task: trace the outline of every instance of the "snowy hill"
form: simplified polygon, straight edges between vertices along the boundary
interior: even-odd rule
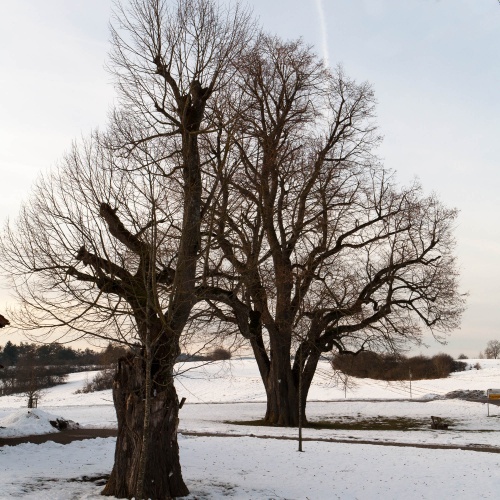
[[[180,445],[184,476],[192,492],[191,498],[312,498],[316,499],[429,498],[494,498],[500,487],[500,454],[471,451],[476,449],[500,451],[500,407],[492,406],[488,418],[485,404],[457,399],[444,399],[443,395],[456,390],[483,390],[500,387],[500,360],[478,360],[483,369],[455,373],[446,379],[413,381],[411,401],[408,382],[384,382],[368,379],[355,379],[356,387],[344,396],[343,388],[334,386],[328,362],[321,365],[310,392],[307,414],[310,421],[333,424],[328,429],[304,428],[305,454],[296,453],[296,429],[240,425],[235,422],[258,420],[265,414],[265,392],[254,360],[242,359],[202,366],[193,363],[180,365],[176,383],[179,396],[188,399],[180,413]],[[0,473],[0,498],[99,498],[100,484],[78,480],[83,475],[97,477],[109,473],[113,461],[114,438],[74,442],[65,446],[50,442],[39,445],[26,444],[0,448],[4,469]],[[46,421],[54,415],[73,420],[88,428],[116,427],[116,419],[110,391],[75,395],[93,372],[70,374],[67,384],[48,389],[39,403],[39,408],[29,415],[23,398],[16,395],[0,397],[0,436],[47,432]],[[449,431],[430,430],[430,415],[442,416],[452,423]],[[374,428],[382,422],[403,423],[410,420],[417,426],[409,430]],[[446,449],[430,449],[436,446]]]

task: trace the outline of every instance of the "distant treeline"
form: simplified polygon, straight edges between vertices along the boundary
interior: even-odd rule
[[[181,353],[177,358],[176,362],[185,362],[208,361],[219,361],[228,360],[232,358],[232,353],[228,350],[222,347],[216,347],[209,352],[205,354],[197,354]]]
[[[110,343],[103,351],[99,352],[88,349],[82,350],[55,343],[40,345],[29,343],[22,343],[17,345],[9,341],[0,351],[0,395],[18,393],[25,394],[28,398],[39,397],[43,389],[65,382],[68,373],[88,369],[93,369],[104,366],[108,367],[113,365],[119,358],[127,353],[127,349],[122,346]]]
[[[85,370],[102,369],[80,392],[90,392],[111,388],[117,360],[126,355],[129,351],[126,347],[111,343],[102,351],[95,351],[88,348],[84,350],[77,349],[57,343],[50,343],[41,345],[21,342],[18,346],[9,340],[4,347],[0,347],[0,395],[19,393],[23,394],[29,398],[40,397],[42,390],[65,382],[68,373]],[[206,355],[181,354],[178,358],[178,362],[184,361],[213,361],[231,359],[231,353],[222,347],[216,347]]]
[[[16,366],[28,357],[31,359],[30,363],[39,366],[70,366],[74,368],[113,365],[121,357],[127,354],[128,349],[121,345],[109,343],[103,351],[97,351],[89,349],[75,349],[70,346],[57,343],[50,343],[42,345],[22,342],[18,345],[8,341],[4,347],[0,346],[0,365],[6,368]],[[177,362],[196,361],[210,361],[227,360],[231,358],[231,352],[222,347],[216,347],[206,354],[189,354],[183,353],[178,356]]]
[[[332,368],[354,377],[365,378],[370,378],[389,381],[408,380],[411,372],[411,379],[425,379],[446,378],[451,372],[464,371],[467,367],[467,363],[456,361],[448,354],[439,354],[432,357],[420,356],[407,357],[402,355],[380,354],[366,351],[355,355],[336,355],[332,361]]]
[[[2,349],[0,345],[0,364],[6,367],[14,367],[30,358],[30,363],[39,366],[72,366],[77,367],[99,365],[109,365],[113,363],[127,352],[126,348],[122,346],[110,343],[103,351],[95,351],[88,348],[84,349],[75,349],[69,346],[56,343],[52,343],[40,345],[32,343],[21,342],[18,346],[9,340]]]

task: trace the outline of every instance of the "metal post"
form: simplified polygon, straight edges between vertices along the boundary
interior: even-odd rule
[[[412,375],[411,370],[410,368],[409,373],[410,390],[410,399],[412,399]]]
[[[303,453],[302,444],[302,407],[301,403],[302,395],[302,350],[300,345],[299,348],[300,353],[299,360],[299,377],[298,400],[298,405],[299,405],[298,409],[299,415],[298,413],[299,423],[299,444],[298,451]]]

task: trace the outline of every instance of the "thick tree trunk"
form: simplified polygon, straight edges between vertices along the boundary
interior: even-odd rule
[[[273,378],[266,383],[267,403],[266,414],[264,419],[265,423],[278,426],[294,427],[298,426],[298,390],[293,386],[283,384],[283,377],[277,380]],[[302,420],[305,421],[305,415]]]
[[[267,407],[265,419],[266,423],[279,426],[298,426],[298,383],[294,378],[290,362],[290,353],[289,348],[285,346],[285,348],[275,348],[272,353],[269,373],[264,383],[267,395]]]
[[[299,383],[301,383],[301,395],[302,425],[307,424],[306,410],[307,398],[320,356],[319,352],[309,352],[306,358],[297,363],[297,359],[292,369],[288,348],[273,350],[269,364],[269,370],[261,369],[261,376],[266,390],[267,406],[264,422],[271,425],[296,427],[299,423]],[[262,358],[258,367],[267,365],[268,358],[264,358],[263,351],[260,346],[252,344],[255,355]],[[302,377],[298,374],[302,370]]]
[[[142,358],[129,356],[120,360],[117,374],[114,382],[113,395],[118,422],[118,434],[115,452],[115,463],[110,477],[102,494],[122,498],[137,497],[140,458],[142,449],[145,400],[144,367]],[[189,492],[182,478],[177,439],[178,417],[178,400],[171,376],[165,386],[153,386],[150,422],[150,435],[143,486],[144,498],[163,499],[186,496]]]

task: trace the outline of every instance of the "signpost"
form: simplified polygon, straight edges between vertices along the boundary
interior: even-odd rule
[[[489,413],[489,404],[490,400],[500,400],[500,389],[488,389],[487,392],[487,396],[488,404],[487,402],[488,408],[488,416],[490,416]]]

